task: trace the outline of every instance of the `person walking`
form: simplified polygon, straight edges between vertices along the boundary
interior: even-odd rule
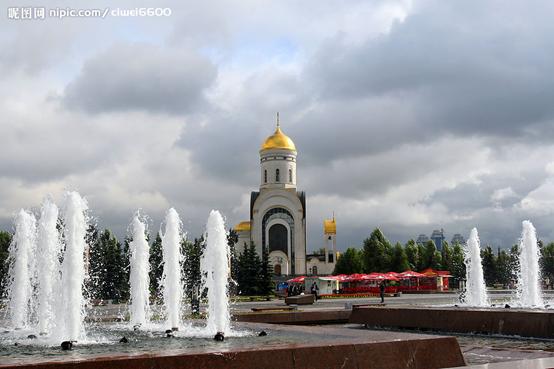
[[[382,281],[382,282],[379,287],[380,291],[381,304],[382,303],[384,303],[385,289],[385,281]]]
[[[317,301],[318,299],[318,294],[319,288],[316,282],[314,281],[311,287],[311,294],[315,295],[314,296],[314,300]]]
[[[300,294],[299,291],[299,289],[297,285],[295,284],[293,284],[292,289],[292,296],[296,296]]]

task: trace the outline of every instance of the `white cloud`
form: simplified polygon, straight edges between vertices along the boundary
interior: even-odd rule
[[[528,193],[521,201],[519,205],[522,210],[534,216],[545,216],[554,214],[554,178],[549,178],[535,189]]]
[[[491,201],[496,208],[501,207],[503,201],[507,199],[512,199],[517,197],[517,195],[511,187],[506,187],[504,188],[498,189],[493,192],[491,196]]]
[[[249,192],[258,187],[258,145],[272,132],[275,112],[280,110],[283,128],[298,144],[298,186],[308,194],[308,222],[310,246],[320,247],[321,221],[336,211],[341,248],[357,243],[378,225],[394,240],[405,240],[439,227],[456,234],[477,225],[483,240],[507,246],[518,236],[520,220],[531,216],[543,236],[554,236],[545,231],[554,220],[553,140],[554,134],[552,51],[551,3],[537,2],[530,6],[494,1],[384,1],[247,1],[241,2],[200,2],[193,4],[163,1],[174,13],[166,19],[51,20],[44,22],[0,22],[3,27],[0,96],[0,222],[7,228],[17,208],[38,206],[46,193],[59,197],[65,188],[77,189],[86,197],[100,224],[123,234],[136,207],[152,217],[154,231],[169,206],[176,206],[192,236],[201,234],[210,208],[221,208],[230,225],[248,217]],[[137,6],[128,0],[121,5]]]

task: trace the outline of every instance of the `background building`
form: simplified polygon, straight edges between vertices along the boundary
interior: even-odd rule
[[[416,242],[416,243],[420,245],[424,245],[429,241],[429,237],[424,234],[420,234],[417,239]]]
[[[323,236],[324,246],[321,252],[307,255],[307,274],[312,275],[331,275],[335,267],[336,261],[338,254],[336,248],[336,221],[334,216],[332,219],[326,219],[323,223]]]
[[[445,239],[444,235],[444,231],[442,228],[439,230],[433,230],[432,234],[430,238],[434,243],[438,251],[442,251],[443,243]]]
[[[465,238],[460,234],[458,232],[456,235],[455,233],[451,241],[451,245],[455,245],[457,243],[461,245],[465,244],[466,242]]]

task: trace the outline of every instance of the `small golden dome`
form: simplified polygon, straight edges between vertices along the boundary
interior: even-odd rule
[[[275,131],[273,135],[269,136],[264,142],[261,147],[260,151],[275,149],[281,149],[293,151],[297,151],[294,142],[286,135],[281,131],[279,123],[278,123]]]
[[[334,218],[332,219],[328,219],[324,220],[324,233],[327,234],[336,234],[336,222]]]
[[[249,221],[245,221],[241,222],[234,227],[234,231],[239,232],[246,231],[250,231],[251,229],[251,222]]]

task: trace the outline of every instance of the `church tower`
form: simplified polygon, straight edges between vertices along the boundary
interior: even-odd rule
[[[260,190],[275,189],[296,189],[296,162],[297,152],[293,141],[280,130],[279,116],[277,114],[277,125],[274,134],[268,137],[262,145],[260,150],[261,178]]]
[[[275,132],[263,142],[259,151],[260,159],[260,182],[259,191],[251,192],[250,213],[250,221],[240,223],[234,228],[239,237],[237,250],[242,250],[245,244],[254,243],[259,254],[266,248],[269,253],[269,258],[275,274],[280,275],[306,274],[306,210],[305,193],[297,191],[296,161],[297,157],[296,147],[292,139],[283,133],[280,126],[278,114]]]
[[[330,264],[328,263],[335,264],[337,255],[336,244],[336,223],[334,215],[332,219],[325,219],[323,227],[324,229],[325,260],[325,264]]]

